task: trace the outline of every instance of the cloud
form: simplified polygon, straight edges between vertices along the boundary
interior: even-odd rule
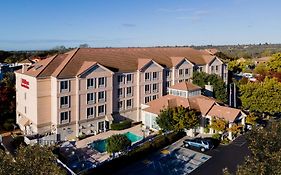
[[[123,23],[122,26],[125,27],[131,28],[132,27],[136,27],[136,24],[128,23]]]

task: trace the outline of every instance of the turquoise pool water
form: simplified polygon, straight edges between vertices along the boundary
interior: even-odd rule
[[[105,152],[106,150],[106,143],[107,145],[106,141],[107,143],[106,138],[105,140],[101,140],[95,141],[94,142],[90,144],[92,149],[94,149],[101,153]],[[141,140],[143,137],[133,134],[135,133],[128,132],[124,134],[132,143],[132,144],[136,142]]]
[[[133,134],[135,133],[128,132],[124,134],[132,143],[136,142],[142,139],[143,137]]]

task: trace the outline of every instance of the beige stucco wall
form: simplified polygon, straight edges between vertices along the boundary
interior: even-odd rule
[[[31,123],[32,123],[30,127],[31,131],[33,132],[37,132],[37,127],[36,127],[38,123],[37,116],[37,108],[38,110],[37,103],[37,82],[36,78],[19,73],[16,73],[16,101],[17,107],[16,105],[17,122],[20,116],[26,117]],[[21,86],[21,80],[24,79],[28,81],[29,83],[29,89],[27,89]],[[25,127],[20,126],[23,131]],[[26,112],[25,110],[26,107]]]

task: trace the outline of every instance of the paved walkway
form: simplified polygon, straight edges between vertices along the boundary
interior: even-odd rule
[[[79,148],[88,147],[86,146],[96,140],[102,140],[107,138],[114,134],[122,134],[127,132],[131,132],[139,136],[143,136],[143,133],[141,129],[141,125],[140,124],[133,127],[123,130],[118,131],[110,130],[106,132],[101,133],[94,136],[89,137],[82,140],[76,142],[76,147]]]

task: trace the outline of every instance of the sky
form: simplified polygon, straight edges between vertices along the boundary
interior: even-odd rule
[[[154,46],[197,45],[251,44],[258,43],[281,43],[281,14],[280,12],[281,0],[0,0],[0,50],[27,50],[50,49],[56,46],[63,45],[67,47],[77,47],[81,44],[87,43],[92,47],[125,47]]]

